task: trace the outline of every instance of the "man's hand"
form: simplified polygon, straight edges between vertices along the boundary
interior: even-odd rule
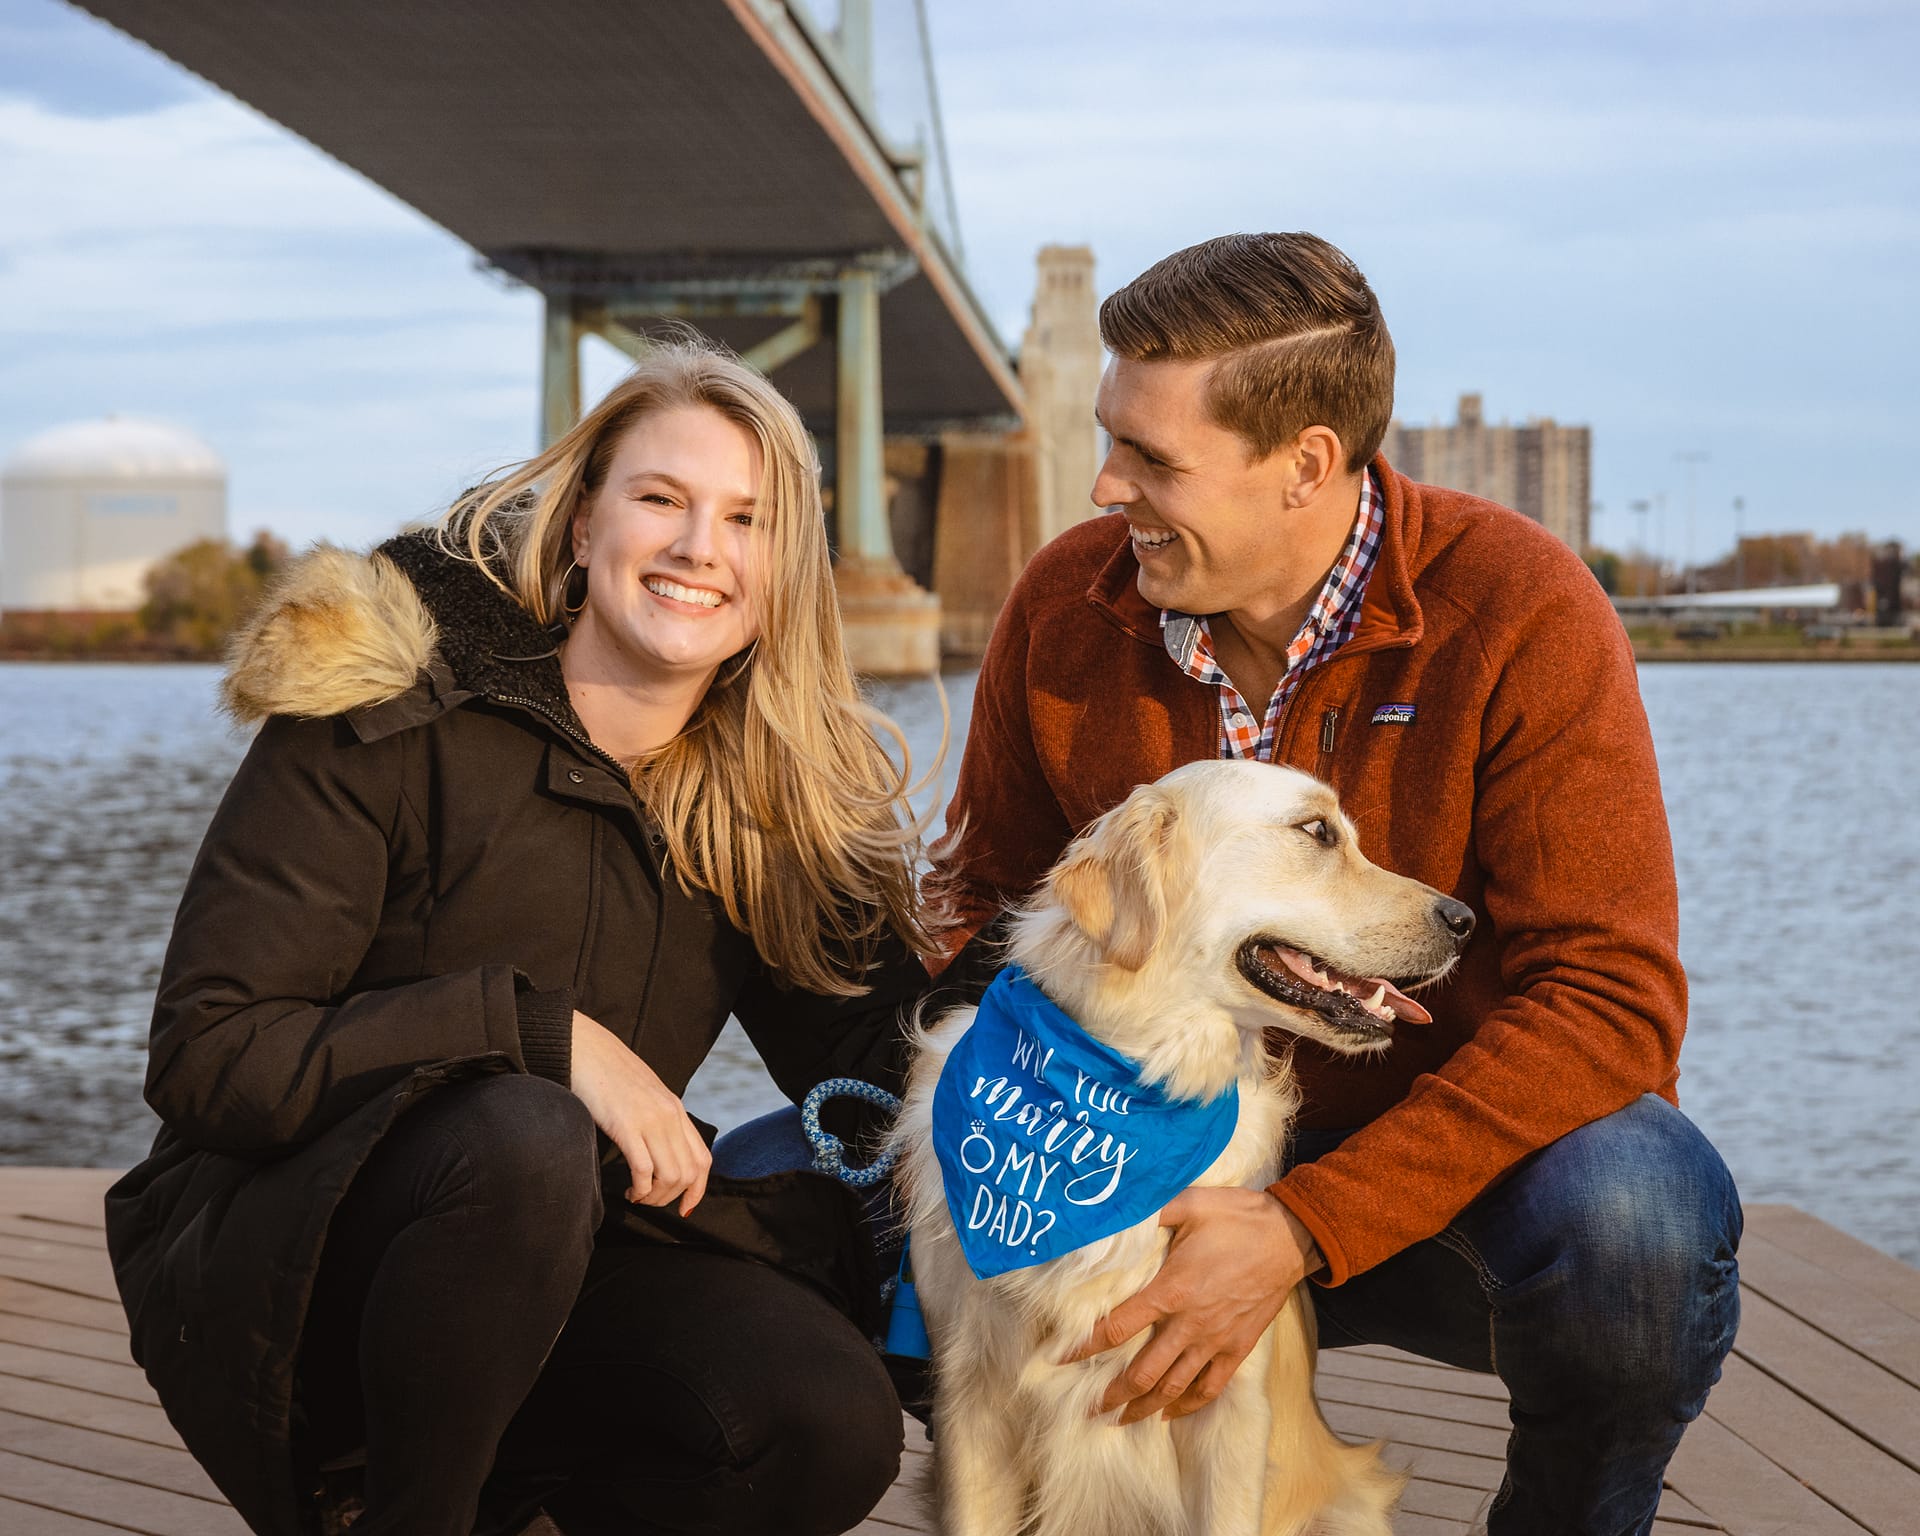
[[[1190,1188],[1163,1208],[1159,1222],[1176,1230],[1160,1272],[1145,1288],[1113,1310],[1063,1363],[1081,1360],[1117,1347],[1151,1325],[1154,1336],[1110,1385],[1096,1410],[1102,1414],[1126,1405],[1118,1423],[1132,1423],[1163,1411],[1169,1419],[1190,1413],[1217,1398],[1301,1279],[1321,1266],[1311,1234],[1267,1191],[1238,1188]]]
[[[595,1121],[625,1156],[634,1180],[626,1195],[629,1201],[657,1207],[677,1203],[681,1215],[687,1215],[705,1194],[712,1155],[678,1099],[643,1060],[602,1025],[576,1009],[573,1018],[571,1086]]]

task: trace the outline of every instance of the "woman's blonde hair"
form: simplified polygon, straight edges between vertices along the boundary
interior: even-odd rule
[[[758,372],[699,338],[681,337],[657,347],[556,444],[468,496],[445,516],[438,537],[447,551],[472,560],[544,625],[560,621],[572,562],[570,524],[575,510],[602,484],[624,432],[653,411],[707,405],[744,429],[758,446],[762,475],[755,521],[767,540],[756,601],[761,624],[759,640],[724,664],[680,735],[631,767],[632,786],[666,833],[672,863],[684,885],[711,892],[773,970],[790,984],[816,993],[858,995],[882,933],[889,928],[922,955],[933,949],[914,887],[926,818],[913,814],[907,745],[897,726],[861,699],[846,654],[830,562],[814,444],[791,404]],[[900,754],[896,765],[875,735],[890,737]]]

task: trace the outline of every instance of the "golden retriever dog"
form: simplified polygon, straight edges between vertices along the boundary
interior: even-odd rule
[[[1397,1020],[1430,1021],[1403,989],[1440,979],[1455,962],[1472,916],[1462,903],[1368,863],[1330,788],[1294,770],[1246,760],[1191,763],[1136,791],[1073,843],[1014,922],[1007,953],[1041,998],[1135,1075],[1131,1083],[1096,1082],[1085,1068],[1039,1080],[978,1067],[967,1038],[978,1010],[959,1008],[923,1027],[893,1141],[907,1209],[914,1281],[933,1345],[935,1511],[945,1536],[1289,1536],[1384,1536],[1403,1480],[1380,1463],[1377,1446],[1343,1444],[1325,1424],[1312,1393],[1315,1343],[1311,1300],[1298,1288],[1218,1399],[1188,1416],[1122,1424],[1094,1409],[1132,1349],[1061,1365],[1101,1318],[1155,1277],[1172,1235],[1155,1218],[1166,1197],[1125,1228],[1036,1263],[1042,1229],[1079,1220],[1127,1178],[1179,1178],[1187,1185],[1262,1187],[1276,1180],[1297,1099],[1285,1055],[1269,1052],[1268,1032],[1285,1031],[1352,1054],[1384,1048]],[[1237,1107],[1214,1134],[1164,1154],[1149,1139],[1127,1146],[1148,1096],[1185,1110],[1237,1093]],[[936,1150],[935,1099],[955,1093],[963,1123]],[[1048,1046],[1016,1029],[1013,1053],[1031,1062]]]

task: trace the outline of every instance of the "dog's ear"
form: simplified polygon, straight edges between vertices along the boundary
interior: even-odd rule
[[[1154,790],[1141,790],[1101,818],[1075,846],[1050,878],[1051,890],[1072,922],[1105,951],[1103,958],[1127,971],[1139,970],[1158,939],[1166,920],[1165,872],[1166,852],[1178,814],[1171,798]]]

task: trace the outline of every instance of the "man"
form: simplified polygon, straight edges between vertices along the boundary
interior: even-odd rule
[[[1470,903],[1479,927],[1453,979],[1426,999],[1434,1024],[1401,1027],[1385,1055],[1349,1059],[1304,1042],[1293,1056],[1305,1098],[1291,1171],[1268,1191],[1189,1190],[1164,1211],[1174,1242],[1157,1280],[1110,1316],[1080,1358],[1151,1332],[1106,1396],[1122,1419],[1189,1412],[1215,1397],[1294,1285],[1310,1276],[1324,1346],[1381,1342],[1503,1377],[1514,1400],[1506,1479],[1489,1514],[1493,1536],[1649,1531],[1668,1459],[1717,1375],[1737,1324],[1738,1201],[1723,1163],[1673,1104],[1685,1005],[1671,849],[1631,652],[1607,601],[1573,552],[1511,510],[1401,477],[1377,454],[1392,412],[1393,345],[1366,279],[1338,250],[1310,234],[1224,236],[1168,257],[1104,302],[1100,326],[1110,354],[1096,412],[1112,443],[1091,495],[1115,513],[1080,524],[1037,554],[1010,595],[984,661],[940,870],[965,939],[1030,890],[1072,837],[1136,785],[1203,756],[1256,756],[1313,772],[1336,787],[1371,859]]]

